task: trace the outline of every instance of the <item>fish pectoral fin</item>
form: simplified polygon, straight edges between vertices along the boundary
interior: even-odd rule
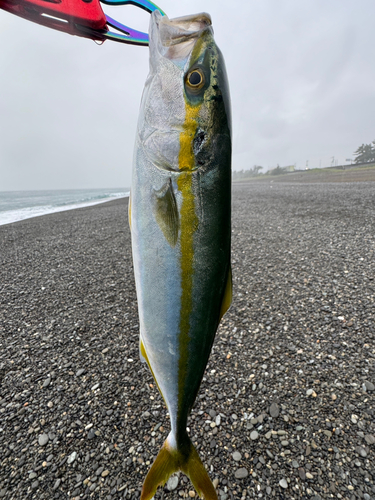
[[[231,266],[229,266],[229,267],[226,284],[220,311],[220,320],[228,310],[230,308],[232,301],[232,275]]]
[[[169,244],[173,247],[176,245],[178,237],[180,223],[178,209],[176,199],[173,190],[171,178],[167,183],[163,185],[161,189],[153,191],[154,202],[153,205],[153,210],[154,216],[162,232]]]
[[[172,474],[180,470],[189,477],[193,485],[200,497],[206,500],[217,500],[218,498],[214,487],[205,468],[187,434],[186,439],[184,443],[183,450],[172,448],[169,442],[170,434],[164,443],[144,481],[140,500],[150,500],[154,495],[158,486],[163,486]]]

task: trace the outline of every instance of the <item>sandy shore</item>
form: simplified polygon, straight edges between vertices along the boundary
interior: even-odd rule
[[[246,183],[233,186],[233,253],[234,303],[221,325],[190,423],[190,433],[214,482],[221,500],[253,498],[375,499],[375,279],[375,183],[331,184]],[[0,227],[0,499],[138,499],[144,477],[170,429],[165,409],[146,367],[138,359],[138,324],[127,215],[127,198],[99,205],[40,217]],[[155,496],[176,499],[193,495],[191,484],[182,476]]]

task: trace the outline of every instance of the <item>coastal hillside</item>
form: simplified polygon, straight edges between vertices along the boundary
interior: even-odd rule
[[[241,177],[234,174],[233,178],[233,182],[272,182],[283,183],[287,182],[310,183],[343,182],[362,182],[375,181],[375,163],[368,166],[350,166],[343,168],[309,169],[311,170],[290,172],[278,175],[267,175],[263,174],[250,177],[245,176]]]

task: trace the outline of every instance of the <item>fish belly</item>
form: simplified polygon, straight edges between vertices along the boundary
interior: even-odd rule
[[[161,232],[153,214],[153,207],[152,203],[154,191],[162,186],[168,180],[158,170],[149,165],[140,148],[136,151],[135,160],[138,166],[133,173],[133,179],[131,195],[132,199],[131,224],[134,271],[136,284],[140,325],[140,340],[143,344],[147,354],[147,359],[156,381],[171,414],[175,412],[175,403],[177,399],[177,391],[176,382],[178,375],[178,338],[176,334],[178,330],[180,307],[180,280],[179,265],[177,249],[170,246]]]

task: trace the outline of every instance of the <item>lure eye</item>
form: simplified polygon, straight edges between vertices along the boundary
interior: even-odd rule
[[[189,87],[195,90],[198,90],[202,88],[205,82],[203,73],[198,69],[193,69],[187,76],[187,80],[186,80]]]

